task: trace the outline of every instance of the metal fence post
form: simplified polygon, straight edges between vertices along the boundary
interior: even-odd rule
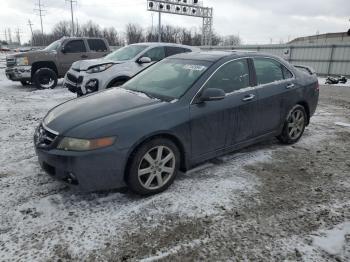
[[[329,60],[327,74],[330,75],[331,71],[331,69],[333,61],[334,53],[335,45],[332,45],[331,48],[330,58]]]
[[[290,50],[289,61],[291,64],[292,60],[293,50],[293,46],[290,46]]]

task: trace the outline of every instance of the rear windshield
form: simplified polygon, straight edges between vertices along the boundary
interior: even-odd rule
[[[140,53],[148,47],[147,45],[130,45],[117,50],[106,56],[105,59],[116,61],[125,61],[130,60],[134,58]]]
[[[187,92],[191,87],[209,67],[212,63],[201,61],[175,59],[166,59],[150,67],[139,74],[126,83],[123,87],[128,90],[144,93],[145,94],[159,99],[171,101],[179,98]]]
[[[308,69],[304,67],[298,66],[293,66],[296,68],[300,71],[310,75],[312,74],[309,69]]]

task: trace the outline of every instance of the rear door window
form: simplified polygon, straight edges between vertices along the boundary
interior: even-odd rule
[[[155,47],[146,52],[143,56],[144,57],[148,57],[153,61],[159,61],[165,58],[165,52],[164,47]]]
[[[65,45],[64,49],[66,53],[81,53],[86,52],[86,48],[85,44],[83,40],[73,40],[71,41],[70,41]]]
[[[250,86],[249,75],[249,69],[247,59],[238,60],[232,61],[224,65],[220,68],[218,70],[210,79],[206,84],[205,88],[216,88],[221,89],[227,94]]]
[[[181,53],[187,52],[186,51],[186,49],[179,47],[165,47],[166,51],[166,57],[167,57]]]
[[[276,61],[272,59],[264,58],[255,58],[254,60],[254,64],[256,72],[257,80],[257,84],[260,85],[271,83],[285,79],[282,70],[282,65]]]
[[[284,66],[282,65],[281,64],[282,68],[284,79],[289,79],[293,78],[293,74]]]
[[[105,43],[102,39],[89,39],[87,40],[90,50],[94,52],[105,52],[107,51],[107,47]]]

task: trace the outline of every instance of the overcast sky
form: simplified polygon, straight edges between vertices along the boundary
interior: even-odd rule
[[[222,35],[239,34],[245,44],[266,43],[276,43],[297,37],[320,33],[347,31],[350,27],[350,0],[227,0],[204,0],[205,5],[214,8],[214,30]],[[145,27],[152,25],[152,13],[146,11],[146,0],[77,0],[79,2],[75,6],[75,18],[81,23],[91,20],[103,27],[114,26],[118,31],[123,32],[126,24],[130,22],[137,23]],[[18,27],[22,33],[22,40],[28,40],[30,36],[28,23],[28,19],[32,20],[34,29],[40,29],[40,19],[33,10],[38,0],[1,0],[0,7],[0,38],[5,39],[4,32],[5,28],[11,28],[13,33]],[[57,21],[70,19],[69,3],[64,0],[40,0],[46,9],[44,20],[44,31],[48,33]],[[198,29],[201,25],[201,19],[163,14],[163,23],[182,26],[192,30]],[[154,23],[157,24],[157,15],[154,15]]]

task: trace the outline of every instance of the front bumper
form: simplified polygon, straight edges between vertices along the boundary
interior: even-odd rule
[[[13,67],[10,67],[6,68],[5,72],[6,76],[9,80],[16,81],[30,81],[31,79],[31,66],[17,66]]]
[[[99,90],[99,85],[100,81],[84,71],[80,71],[80,72],[70,69],[65,76],[65,77],[63,85],[64,87],[68,88],[68,90],[74,93],[77,93],[78,97],[86,94],[95,92]]]
[[[125,187],[126,185],[124,179],[124,169],[126,162],[126,153],[115,149],[115,147],[110,147],[103,149],[85,152],[77,152],[58,150],[56,149],[46,150],[35,147],[39,162],[44,171],[54,178],[70,185],[84,191],[96,191],[113,189]]]

